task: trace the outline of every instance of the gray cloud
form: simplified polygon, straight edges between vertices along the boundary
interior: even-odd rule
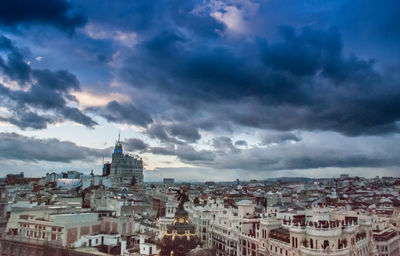
[[[150,146],[142,140],[140,139],[135,138],[131,138],[124,141],[123,142],[124,148],[128,151],[143,151],[145,150]]]
[[[68,163],[75,160],[83,160],[87,159],[100,158],[105,155],[109,155],[112,151],[112,149],[97,149],[80,146],[68,141],[61,141],[57,139],[40,139],[33,137],[29,137],[17,134],[18,133],[0,133],[0,158],[4,160],[39,161],[47,161]]]
[[[68,106],[68,101],[76,102],[75,98],[70,92],[80,90],[79,81],[74,75],[65,70],[51,71],[47,69],[32,69],[27,65],[21,49],[15,47],[9,39],[2,36],[0,39],[0,49],[8,53],[7,61],[0,57],[0,71],[9,79],[18,82],[21,87],[27,89],[11,89],[0,84],[0,97],[2,101],[0,105],[8,109],[13,115],[8,117],[2,116],[0,119],[16,125],[22,129],[30,128],[37,129],[41,129],[46,128],[48,123],[54,123],[58,121],[69,120],[79,123],[88,127],[92,127],[97,124],[93,119],[86,115],[76,108]],[[29,83],[29,87],[25,86]]]
[[[158,124],[153,124],[148,128],[146,132],[150,137],[155,138],[161,141],[162,142],[170,143],[170,142],[178,144],[181,144],[181,142],[176,139],[168,134],[166,130],[164,125]]]
[[[273,134],[270,134],[263,138],[261,144],[266,145],[274,143],[281,143],[291,141],[297,142],[301,140],[301,138],[292,133],[277,133]]]
[[[90,108],[87,110],[95,112],[99,114],[103,117],[110,122],[119,123],[133,124],[138,126],[145,127],[153,122],[153,121],[149,113],[142,109],[132,104],[121,104],[116,101],[111,101],[104,107],[96,107]]]
[[[238,140],[236,141],[235,141],[234,145],[236,146],[247,147],[248,143],[244,140]]]
[[[239,149],[234,146],[231,138],[223,136],[219,136],[221,137],[217,137],[212,140],[212,145],[214,148],[216,152],[231,154],[229,153],[236,153],[240,152],[240,149]]]
[[[182,161],[186,163],[205,168],[250,171],[269,171],[324,168],[332,167],[337,168],[382,167],[400,166],[399,154],[397,153],[400,148],[391,138],[377,139],[375,138],[367,139],[359,137],[355,138],[349,138],[336,134],[327,134],[319,135],[311,140],[299,140],[296,144],[283,143],[272,146],[264,147],[258,147],[254,145],[244,149],[239,149],[233,146],[230,138],[226,137],[218,137],[213,139],[213,150],[196,150],[195,148],[187,146],[163,148],[152,148],[151,152],[154,154],[171,155],[176,156]],[[370,145],[380,145],[381,149],[378,151],[369,151]]]
[[[172,143],[182,145],[188,142],[195,142],[201,138],[197,128],[190,124],[183,122],[178,122],[171,125],[165,125],[157,123],[152,125],[148,128],[146,132],[150,137],[158,139],[164,143]]]
[[[197,150],[191,146],[189,145],[179,145],[181,146],[173,147],[154,147],[150,148],[150,152],[154,154],[165,155],[175,155],[180,161],[188,163],[195,164],[198,162],[208,161],[212,161],[216,158],[214,152],[207,150]]]
[[[174,124],[172,125],[167,128],[170,134],[186,141],[190,142],[194,142],[200,139],[201,137],[196,127],[195,129],[194,127],[184,123],[180,123],[178,124]]]

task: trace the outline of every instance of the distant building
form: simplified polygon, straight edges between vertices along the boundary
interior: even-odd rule
[[[80,179],[83,175],[83,173],[76,171],[69,171],[65,172],[61,172],[61,175],[60,173],[59,178],[66,179]]]
[[[170,187],[174,186],[174,179],[172,178],[164,178],[163,181],[163,183],[165,187]]]
[[[105,163],[104,163],[103,167],[102,176],[109,176],[111,171],[111,163],[107,162]]]
[[[54,172],[50,173],[47,173],[45,178],[45,182],[48,183],[52,183],[57,182],[58,177],[56,173]]]
[[[341,180],[349,179],[350,178],[349,174],[341,174],[340,177]]]
[[[128,187],[134,184],[143,184],[143,161],[141,158],[127,154],[124,154],[122,144],[119,139],[115,145],[114,151],[112,155],[112,161],[110,167],[110,175],[112,182],[112,186],[117,188],[122,187]]]
[[[6,177],[6,181],[7,185],[11,185],[22,184],[25,182],[24,177],[24,172],[19,173],[21,174],[7,174]]]
[[[215,182],[213,181],[206,181],[204,184],[207,186],[215,186]]]
[[[3,234],[6,228],[7,222],[7,207],[8,203],[7,196],[7,189],[5,184],[4,183],[0,183],[0,237],[2,233]]]

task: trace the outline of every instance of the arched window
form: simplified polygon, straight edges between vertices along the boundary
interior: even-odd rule
[[[323,249],[327,249],[329,246],[329,241],[328,240],[324,240],[323,247]]]

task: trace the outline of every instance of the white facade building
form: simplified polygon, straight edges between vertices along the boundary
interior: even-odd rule
[[[110,170],[110,176],[112,183],[112,187],[119,188],[124,187],[128,187],[132,185],[133,181],[137,184],[143,184],[143,161],[141,158],[127,154],[124,154],[122,144],[119,139],[115,145],[114,151],[112,155],[112,160]]]

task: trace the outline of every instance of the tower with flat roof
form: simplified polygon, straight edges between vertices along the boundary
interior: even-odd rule
[[[110,168],[110,175],[112,183],[112,186],[117,188],[124,187],[128,187],[134,184],[143,184],[143,160],[138,156],[131,155],[129,154],[125,154],[123,150],[123,146],[120,140],[120,135],[115,145],[114,150],[112,154],[112,160]]]

